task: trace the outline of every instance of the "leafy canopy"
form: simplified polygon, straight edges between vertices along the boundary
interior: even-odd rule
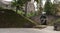
[[[12,3],[14,6],[18,6],[16,5],[23,6],[27,1],[31,1],[29,0],[13,0]]]
[[[52,3],[47,1],[45,4],[44,11],[47,12],[45,13],[49,15],[52,14]]]

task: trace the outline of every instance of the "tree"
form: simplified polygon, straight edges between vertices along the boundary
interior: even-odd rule
[[[45,11],[47,15],[51,15],[52,13],[52,4],[50,0],[47,0],[45,4],[44,11]]]
[[[56,2],[56,0],[54,0],[52,5],[52,13],[53,15],[56,15],[59,10],[58,9],[59,8],[59,4],[60,4],[59,2]],[[58,3],[58,4],[57,4]],[[58,5],[58,6],[57,6]]]
[[[12,7],[13,5],[16,9],[16,14],[20,8],[20,10],[21,10],[25,3],[28,3],[26,2],[30,0],[13,0],[12,3]]]
[[[55,13],[55,15],[58,15],[59,17],[60,13],[60,3],[56,4],[53,4],[53,9]],[[58,6],[57,7],[57,5],[58,5]]]
[[[16,8],[16,12],[17,14],[18,10],[23,4],[19,3],[22,1],[19,2],[19,0],[13,0],[12,2],[12,6]]]
[[[58,12],[57,6],[58,5],[54,4],[52,6],[52,14],[55,15],[56,15],[57,10]]]

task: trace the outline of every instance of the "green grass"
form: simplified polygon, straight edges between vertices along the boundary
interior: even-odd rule
[[[4,9],[5,13],[0,13],[0,28],[20,28],[24,27],[27,22],[29,25],[29,27],[31,27],[35,25],[35,24],[30,21],[27,19],[18,14],[17,15],[14,11],[10,10],[5,10]],[[0,11],[4,11],[2,10],[0,9]]]

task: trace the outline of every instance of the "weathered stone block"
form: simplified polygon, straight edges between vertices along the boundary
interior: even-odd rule
[[[59,31],[60,31],[60,22],[56,22],[58,23],[54,23],[54,30]]]

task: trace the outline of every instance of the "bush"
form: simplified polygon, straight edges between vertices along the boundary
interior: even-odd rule
[[[35,13],[31,12],[32,13],[28,13],[27,16],[27,17],[31,17],[35,15]]]

